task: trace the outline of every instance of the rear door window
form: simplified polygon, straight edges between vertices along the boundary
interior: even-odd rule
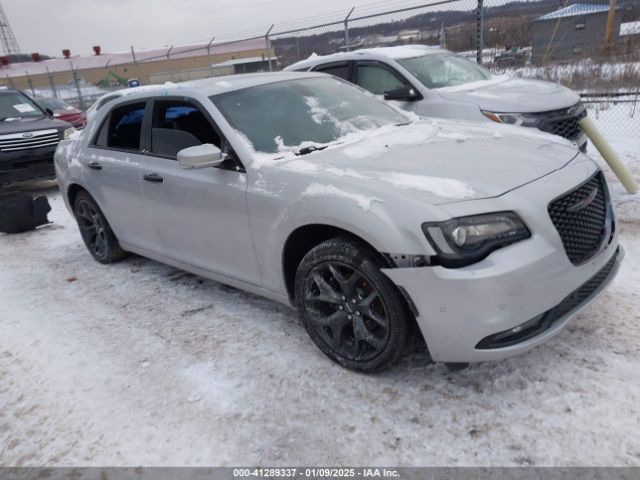
[[[139,102],[115,108],[110,112],[108,120],[103,126],[98,136],[96,143],[97,145],[115,149],[134,150],[136,151],[140,150],[142,125],[146,106],[146,102]]]

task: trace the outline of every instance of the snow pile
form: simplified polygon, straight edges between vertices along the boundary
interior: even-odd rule
[[[640,210],[619,209],[617,227],[627,254],[617,280],[554,339],[522,356],[472,366],[463,372],[449,373],[444,365],[428,365],[423,354],[414,355],[390,370],[376,375],[357,375],[334,364],[314,346],[293,311],[287,307],[137,256],[109,266],[97,264],[89,255],[55,185],[42,192],[50,197],[52,225],[24,234],[0,237],[0,454],[2,466],[103,466],[319,465],[586,466],[640,466],[640,330],[637,316],[640,309]],[[640,150],[613,144],[633,169],[639,173]],[[613,198],[620,205],[618,182],[611,178]]]

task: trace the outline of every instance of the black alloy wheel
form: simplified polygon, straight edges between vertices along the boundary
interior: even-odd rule
[[[382,369],[401,357],[406,343],[408,313],[398,289],[379,269],[383,266],[379,257],[367,247],[347,238],[340,237],[320,244],[309,252],[300,264],[296,278],[296,302],[303,323],[313,341],[328,356],[342,365],[355,370],[370,371]]]

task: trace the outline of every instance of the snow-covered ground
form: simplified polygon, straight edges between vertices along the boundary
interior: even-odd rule
[[[606,293],[570,323],[560,335],[531,353],[503,361],[476,365],[454,374],[441,365],[427,365],[419,354],[383,374],[366,376],[353,373],[329,362],[310,341],[291,310],[283,306],[136,256],[109,267],[92,261],[54,185],[47,183],[32,187],[50,196],[53,224],[25,234],[0,237],[0,465],[262,465],[277,464],[300,465],[640,465],[640,198],[624,194],[617,181],[610,179],[619,209],[619,230],[628,255],[618,277]],[[637,138],[614,143],[621,156],[640,178],[640,146]]]

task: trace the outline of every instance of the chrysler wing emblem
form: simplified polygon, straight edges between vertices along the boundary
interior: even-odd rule
[[[572,213],[583,209],[589,206],[593,202],[596,197],[598,193],[598,187],[594,187],[587,196],[581,200],[566,208],[566,211]]]
[[[30,138],[34,137],[34,133],[30,132],[25,132],[27,133],[23,133],[22,136],[24,138]]]

